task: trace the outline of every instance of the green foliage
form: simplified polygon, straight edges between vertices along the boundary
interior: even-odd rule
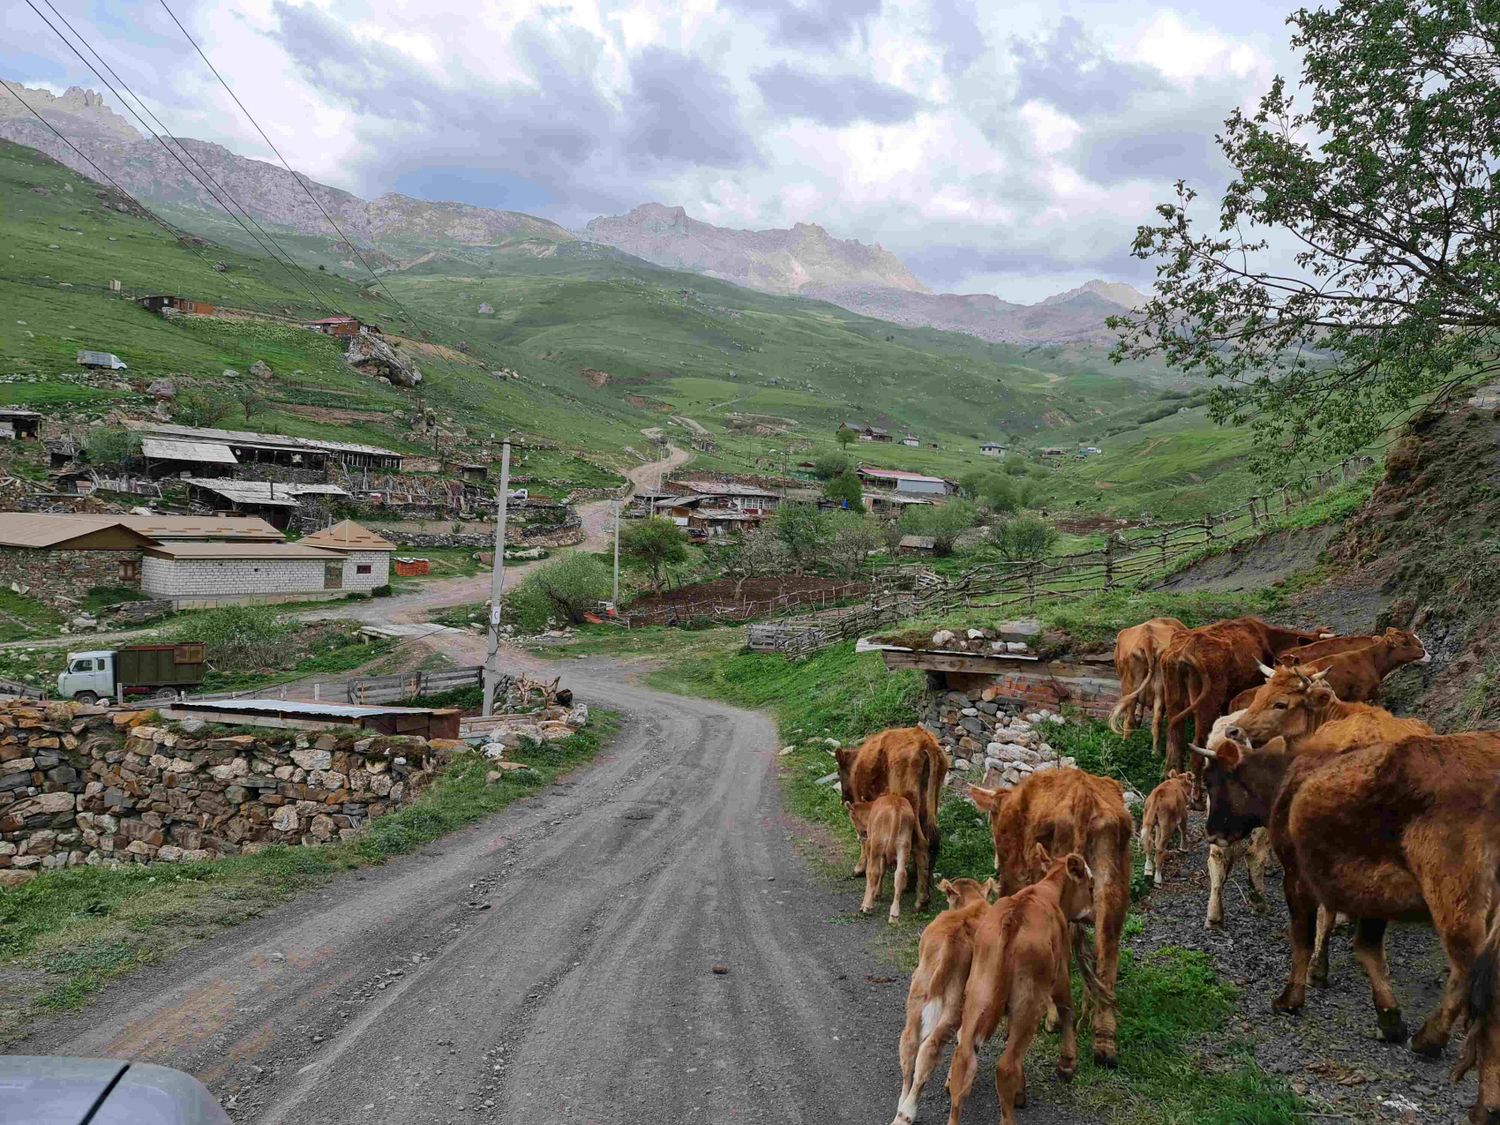
[[[786,552],[788,560],[799,575],[815,564],[830,534],[828,516],[812,504],[800,502],[782,503],[768,524]]]
[[[1277,77],[1252,114],[1233,108],[1218,142],[1235,174],[1204,234],[1189,217],[1197,193],[1179,180],[1175,200],[1157,206],[1158,224],[1139,228],[1134,255],[1159,262],[1155,294],[1134,316],[1111,319],[1122,335],[1115,357],[1163,356],[1172,366],[1218,380],[1211,402],[1217,420],[1252,421],[1259,438],[1251,456],[1267,475],[1291,475],[1299,452],[1353,453],[1382,433],[1393,414],[1500,368],[1495,332],[1500,276],[1493,268],[1493,247],[1500,236],[1496,168],[1500,147],[1500,83],[1496,83],[1494,13],[1490,4],[1349,0],[1336,6],[1298,10],[1289,19],[1302,68],[1300,83]],[[1297,269],[1267,258],[1272,244],[1298,246]]]
[[[992,512],[1003,514],[1013,513],[1024,505],[1028,491],[1015,477],[1003,471],[981,470],[961,477],[961,485],[965,494],[983,505]]]
[[[992,528],[992,541],[995,549],[1004,560],[1011,561],[1038,561],[1045,558],[1051,553],[1058,534],[1053,526],[1039,517],[1028,515],[1019,515],[999,522]]]
[[[835,433],[835,438],[841,448],[846,449],[852,444],[855,439],[854,433],[850,430],[841,426]]]
[[[852,512],[833,512],[829,520],[830,533],[822,561],[824,569],[838,577],[854,578],[868,571],[871,564],[870,555],[883,545],[882,527],[872,520]]]
[[[86,433],[83,444],[84,453],[89,463],[101,467],[116,468],[138,455],[141,448],[141,439],[139,434],[126,429],[100,426],[90,428]]]
[[[816,458],[813,464],[813,473],[819,480],[831,480],[849,472],[854,468],[853,463],[849,457],[843,454],[835,453],[827,453]]]
[[[900,517],[899,526],[903,534],[933,536],[935,553],[941,556],[951,554],[958,536],[976,524],[977,514],[973,504],[959,499],[954,499],[941,504],[913,506],[907,508]]]
[[[866,510],[862,498],[863,491],[860,480],[851,470],[846,470],[839,475],[829,480],[824,487],[824,496],[832,500],[840,501],[846,510],[862,513]]]
[[[630,565],[644,570],[649,577],[653,591],[661,592],[663,579],[669,568],[686,562],[688,558],[687,545],[681,529],[670,519],[658,517],[630,523],[622,528],[620,542],[622,557]]]
[[[529,632],[538,632],[546,628],[549,621],[575,624],[581,622],[585,614],[609,597],[612,587],[611,571],[596,556],[579,552],[561,557],[533,571],[505,600],[519,626]]]
[[[176,423],[189,426],[214,427],[228,417],[233,407],[232,401],[226,396],[198,390],[190,390],[178,394],[173,403],[173,418]],[[247,407],[247,422],[249,412]]]

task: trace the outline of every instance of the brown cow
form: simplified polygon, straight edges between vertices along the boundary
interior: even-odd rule
[[[1368,645],[1305,661],[1283,654],[1280,660],[1283,666],[1304,667],[1320,674],[1340,699],[1349,702],[1367,702],[1377,698],[1383,679],[1397,668],[1409,663],[1426,663],[1432,658],[1415,634],[1394,628]]]
[[[1460,1056],[1451,1073],[1452,1080],[1457,1082],[1471,1069],[1478,1068],[1478,1088],[1476,1101],[1470,1112],[1470,1125],[1500,1125],[1500,907],[1500,871],[1492,891],[1492,919],[1487,936],[1469,976],[1467,1015],[1469,1028]],[[1496,790],[1495,800],[1500,800],[1500,790]],[[1491,863],[1500,862],[1499,855]]]
[[[1318,752],[1340,750],[1434,732],[1421,720],[1400,718],[1374,704],[1340,700],[1323,675],[1308,668],[1284,666],[1277,668],[1227,730],[1229,737],[1254,748],[1280,735],[1293,750]]]
[[[1055,1007],[1062,1031],[1056,1073],[1066,1081],[1076,1072],[1077,1048],[1072,1007],[1069,938],[1070,924],[1086,921],[1094,901],[1093,875],[1083,856],[1074,852],[1054,862],[1042,844],[1035,844],[1030,865],[1046,871],[1042,879],[985,909],[975,928],[973,961],[963,999],[963,1020],[948,1079],[951,1106],[948,1125],[958,1125],[978,1068],[978,1050],[994,1033],[1002,1017],[1007,1019],[1006,1047],[996,1063],[996,1086],[1004,1125],[1016,1125],[1015,1106],[1026,1104],[1024,1058],[1047,1012]]]
[[[1265,875],[1271,856],[1271,848],[1267,831],[1262,824],[1243,839],[1210,838],[1208,859],[1209,897],[1204,928],[1224,928],[1223,889],[1235,865],[1241,858],[1245,858],[1251,887],[1250,901],[1253,909],[1260,913],[1265,909],[1267,898]],[[1227,731],[1239,718],[1240,712],[1236,711],[1215,721],[1206,746],[1209,751],[1215,751],[1227,741]]]
[[[1278,739],[1257,750],[1243,753],[1234,742],[1220,749],[1209,769],[1211,833],[1219,834],[1247,812],[1268,809],[1271,840],[1285,871],[1284,889],[1291,917],[1292,967],[1287,985],[1272,1007],[1292,1013],[1304,1007],[1319,906],[1356,918],[1355,957],[1370,978],[1382,1039],[1405,1042],[1407,1029],[1391,986],[1384,956],[1384,931],[1389,920],[1429,919],[1439,932],[1451,967],[1441,1004],[1412,1041],[1414,1051],[1435,1055],[1443,1050],[1462,1005],[1465,980],[1485,939],[1494,887],[1493,841],[1500,837],[1500,815],[1491,799],[1500,762],[1500,733],[1475,733],[1443,736],[1427,734],[1343,751],[1293,753]]]
[[[1154,877],[1154,884],[1159,887],[1163,882],[1162,872],[1169,839],[1175,832],[1178,838],[1179,850],[1186,850],[1187,817],[1191,783],[1188,777],[1172,769],[1167,779],[1154,788],[1147,798],[1143,809],[1141,833],[1141,844],[1145,859],[1144,875]]]
[[[970,785],[969,791],[977,806],[990,815],[996,862],[1002,893],[1013,894],[1040,876],[1031,861],[1034,845],[1040,842],[1052,856],[1076,851],[1086,858],[1094,876],[1094,948],[1090,957],[1082,928],[1074,929],[1075,944],[1093,1012],[1094,1060],[1110,1068],[1117,1064],[1115,984],[1118,976],[1119,944],[1128,904],[1131,875],[1130,846],[1135,827],[1124,803],[1122,786],[1116,781],[1068,768],[1037,772],[1011,790],[992,790]]]
[[[1193,717],[1198,740],[1205,740],[1215,720],[1229,710],[1230,701],[1239,693],[1264,681],[1262,666],[1270,664],[1285,650],[1320,639],[1324,633],[1281,628],[1252,617],[1229,620],[1187,631],[1172,642],[1162,656],[1163,689],[1168,720],[1166,767],[1182,769],[1186,742],[1186,720]],[[1198,777],[1196,760],[1192,772]]]
[[[1372,635],[1352,635],[1331,637],[1287,650],[1282,656],[1294,663],[1308,663],[1321,658],[1356,649],[1362,648],[1381,640],[1393,641],[1402,636],[1415,637],[1406,631],[1391,627],[1381,633]]]
[[[849,813],[859,837],[866,871],[866,887],[860,913],[870,913],[880,892],[887,864],[894,864],[892,901],[888,917],[891,923],[899,922],[901,897],[906,887],[908,863],[915,857],[919,884],[926,884],[927,847],[915,810],[908,798],[887,792],[872,802],[857,802],[849,806]]]
[[[973,954],[974,928],[999,889],[993,878],[982,884],[969,878],[939,883],[950,905],[923,930],[919,948],[919,963],[911,981],[907,1001],[907,1016],[899,1047],[903,1083],[894,1124],[908,1125],[915,1120],[920,1096],[937,1065],[942,1051],[962,1023],[963,999]]]
[[[843,801],[848,805],[863,801],[869,802],[888,792],[902,796],[911,802],[928,849],[927,861],[919,871],[917,911],[926,909],[930,899],[930,876],[938,857],[940,838],[937,822],[939,799],[948,768],[947,756],[931,733],[919,727],[887,729],[872,736],[857,748],[841,748],[835,752]],[[860,858],[854,872],[855,877],[865,874],[865,856],[862,848]]]
[[[1162,703],[1160,672],[1161,655],[1172,640],[1188,629],[1179,619],[1160,616],[1118,632],[1113,661],[1121,684],[1121,697],[1109,717],[1109,726],[1116,734],[1127,735],[1135,728],[1142,705],[1149,702],[1152,712],[1153,751],[1159,749],[1164,711]]]

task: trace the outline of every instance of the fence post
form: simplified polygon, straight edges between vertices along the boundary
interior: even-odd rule
[[[1259,522],[1256,510],[1256,498],[1252,496],[1249,500],[1248,505],[1249,516],[1252,529],[1257,528]]]
[[[1212,514],[1205,514],[1203,521],[1205,543],[1212,542],[1214,537],[1213,526],[1213,518]]]
[[[1038,564],[1034,562],[1027,567],[1028,608],[1034,607],[1036,596],[1035,586],[1036,572]]]
[[[1117,533],[1111,533],[1107,536],[1104,551],[1104,586],[1107,591],[1115,588],[1114,575],[1114,561]]]
[[[1164,570],[1167,565],[1168,559],[1168,531],[1164,528],[1160,535],[1159,548],[1159,557],[1160,565]]]

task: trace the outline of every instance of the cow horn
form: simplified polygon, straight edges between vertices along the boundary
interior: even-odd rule
[[[1217,756],[1215,752],[1191,743],[1190,747],[1192,751],[1210,761],[1217,761]]]
[[[1263,663],[1258,662],[1258,669],[1268,680],[1275,675],[1275,669]]]
[[[1325,681],[1332,669],[1324,669],[1324,670],[1316,672],[1311,677],[1311,683],[1317,683]]]

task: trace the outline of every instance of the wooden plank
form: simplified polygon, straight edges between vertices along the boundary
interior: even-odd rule
[[[951,654],[926,652],[907,652],[886,650],[880,653],[888,669],[909,668],[932,671],[955,672],[1003,672],[1038,663],[1039,657],[1018,654],[1010,655]]]

